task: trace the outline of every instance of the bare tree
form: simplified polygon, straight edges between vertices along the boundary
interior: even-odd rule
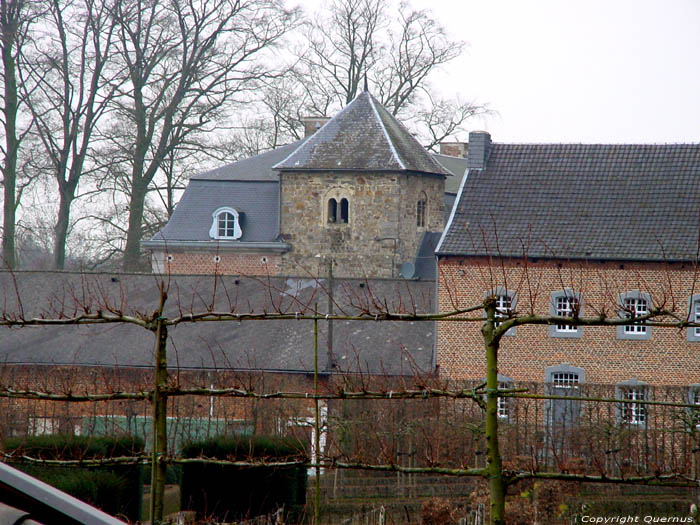
[[[369,89],[394,116],[401,115],[419,137],[431,147],[440,141],[463,130],[470,118],[487,113],[489,109],[483,105],[439,98],[431,96],[430,76],[438,69],[461,55],[466,44],[462,41],[451,39],[440,24],[431,17],[429,11],[412,9],[408,3],[402,2],[396,9],[398,16],[393,15],[394,5],[376,0],[336,0],[319,16],[306,27],[307,47],[300,55],[296,70],[301,96],[298,97],[307,113],[327,114],[328,110],[335,110],[347,104],[356,97],[366,79]]]
[[[294,24],[296,13],[285,9],[279,0],[227,0],[183,2],[179,0],[140,0],[128,3],[118,2],[114,15],[118,26],[119,58],[125,69],[126,83],[115,103],[120,119],[119,132],[110,137],[113,154],[129,168],[120,168],[127,176],[128,222],[124,261],[124,269],[133,270],[141,267],[140,244],[143,234],[144,207],[151,184],[164,161],[170,153],[184,145],[192,144],[197,134],[213,130],[216,123],[226,115],[227,105],[243,98],[247,91],[255,88],[259,79],[270,74],[257,58],[276,43]]]
[[[36,17],[37,12],[33,4],[24,0],[1,0],[0,5],[0,51],[2,58],[1,80],[3,85],[2,104],[2,121],[5,140],[2,149],[3,159],[1,168],[4,193],[2,247],[2,255],[5,265],[10,268],[16,268],[15,238],[16,216],[21,191],[17,187],[17,171],[20,146],[29,131],[31,122],[23,126],[17,119],[25,100],[19,89],[21,84],[20,59],[23,48],[27,41],[27,35],[30,26]]]
[[[49,165],[47,170],[56,181],[59,195],[57,217],[54,229],[54,268],[64,269],[66,253],[66,242],[71,224],[70,212],[83,176],[97,126],[107,109],[108,105],[118,86],[114,81],[117,72],[107,70],[113,53],[114,19],[109,15],[112,8],[109,0],[101,1],[88,0],[65,3],[58,0],[49,0],[46,21],[41,35],[35,35],[32,55],[28,61],[28,67],[37,87],[32,96],[26,93],[38,135],[47,154]]]

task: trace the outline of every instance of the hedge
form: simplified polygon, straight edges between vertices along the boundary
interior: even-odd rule
[[[211,519],[219,521],[232,521],[271,513],[283,506],[290,519],[300,514],[306,501],[306,470],[304,466],[282,467],[240,467],[228,465],[200,464],[189,463],[183,466],[181,489],[181,505],[183,510],[195,510],[200,519]],[[306,460],[305,448],[298,440],[260,436],[253,437],[219,436],[210,439],[186,444],[182,451],[185,458],[206,457],[233,461],[252,460],[285,461]]]

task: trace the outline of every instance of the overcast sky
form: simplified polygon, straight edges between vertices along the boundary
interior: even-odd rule
[[[447,67],[437,82],[445,95],[459,93],[463,98],[488,103],[499,114],[474,126],[490,131],[495,142],[594,142],[605,143],[656,142],[700,142],[700,0],[411,0],[411,6],[431,8],[435,18],[447,28],[451,35],[470,43],[465,56]],[[318,0],[307,0],[303,4],[315,5]]]

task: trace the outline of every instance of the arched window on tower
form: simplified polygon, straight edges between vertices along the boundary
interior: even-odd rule
[[[426,227],[427,195],[422,191],[416,205],[416,221],[417,227],[422,228]]]
[[[340,218],[339,222],[348,224],[349,220],[349,203],[347,198],[343,198],[340,202]]]
[[[327,221],[329,223],[337,223],[337,202],[335,198],[331,198],[328,202],[328,206]]]

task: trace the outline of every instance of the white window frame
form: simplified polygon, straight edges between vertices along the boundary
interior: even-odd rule
[[[581,385],[585,383],[585,369],[580,367],[573,366],[567,363],[556,365],[545,368],[545,378],[546,392],[549,394],[555,392],[555,389],[565,389],[569,391],[566,395],[571,395],[573,398],[579,395]],[[568,403],[571,408],[571,424],[577,424],[582,409],[580,401],[571,401],[550,399],[548,402],[547,421],[550,424],[558,424],[562,422],[554,420],[556,403]]]
[[[652,301],[649,294],[637,290],[633,290],[620,295],[618,304],[620,309],[619,314],[621,318],[626,318],[633,319],[638,316],[646,315],[651,311],[652,305]],[[633,322],[632,324],[619,325],[617,328],[617,335],[618,339],[640,340],[651,339],[651,327],[647,325]]]
[[[643,298],[633,298],[629,297],[624,299],[624,308],[628,318],[635,319],[633,318],[644,316],[649,313],[649,308],[648,301]],[[624,325],[625,334],[629,335],[646,334],[647,326],[640,324],[632,324],[630,325]]]
[[[582,294],[569,289],[564,289],[551,293],[549,310],[550,316],[577,317],[582,317],[583,305]],[[579,338],[583,336],[583,331],[582,327],[578,325],[560,324],[549,325],[549,333],[550,337],[563,338]],[[566,308],[562,308],[561,302],[566,302]]]
[[[209,233],[210,238],[224,240],[239,240],[242,236],[242,230],[240,224],[240,215],[238,211],[230,207],[221,207],[212,212],[212,224]],[[227,213],[233,216],[233,235],[219,235],[219,228],[220,216]]]
[[[617,398],[625,401],[618,404],[618,418],[621,423],[630,425],[643,426],[647,425],[649,417],[648,408],[646,404],[638,404],[633,401],[646,401],[649,397],[648,385],[635,379],[616,384]]]
[[[499,396],[497,399],[497,415],[499,419],[506,421],[510,419],[512,415],[513,406],[513,402],[515,398]],[[515,384],[513,379],[502,374],[498,373],[498,388],[503,389],[512,390]],[[486,383],[486,377],[482,380]],[[484,394],[484,401],[486,401],[486,397]]]
[[[503,420],[509,420],[512,415],[513,406],[512,402],[514,398],[499,396],[498,398],[497,413],[498,417]],[[499,373],[498,382],[498,388],[503,389],[512,390],[514,387],[514,382],[512,378],[500,375]]]
[[[496,299],[496,318],[507,318],[509,312],[515,312],[517,301],[517,297],[516,293],[501,286],[497,286],[492,291],[484,293],[484,297],[494,296]],[[504,334],[508,336],[514,336],[516,332],[516,328],[511,328]],[[499,320],[494,323],[496,327],[500,325]],[[509,306],[507,306],[507,301],[511,302]]]
[[[689,309],[688,320],[691,322],[700,323],[700,294],[694,294],[689,301]],[[700,327],[687,327],[687,340],[693,342],[700,342]]]
[[[695,428],[700,428],[700,384],[691,384],[688,389],[688,395],[687,404],[698,405],[698,408],[688,408],[688,410],[690,425]]]

